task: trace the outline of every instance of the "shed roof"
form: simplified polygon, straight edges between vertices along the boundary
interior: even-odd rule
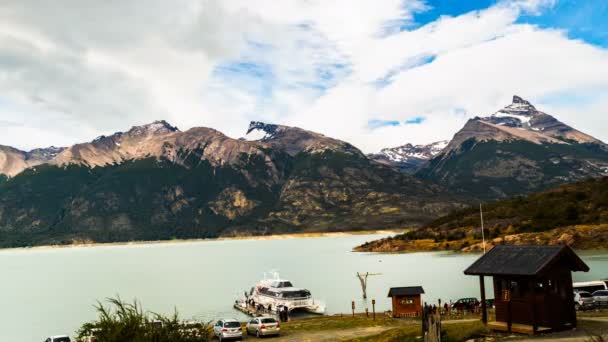
[[[467,275],[508,275],[531,276],[539,275],[558,263],[573,271],[582,271],[587,272],[589,268],[578,256],[571,248],[565,245],[549,246],[518,246],[498,245],[493,248],[482,256],[463,272]]]
[[[420,286],[413,286],[411,287],[394,287],[390,288],[388,295],[388,297],[399,296],[407,296],[423,294],[425,293],[422,287]]]

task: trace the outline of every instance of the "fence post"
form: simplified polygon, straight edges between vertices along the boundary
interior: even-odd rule
[[[352,304],[352,315],[354,319],[355,316],[355,302],[353,299]]]
[[[372,306],[373,316],[373,320],[377,319],[376,318],[375,307],[375,299],[372,299]]]

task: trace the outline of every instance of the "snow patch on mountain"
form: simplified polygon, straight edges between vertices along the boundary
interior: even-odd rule
[[[381,150],[379,154],[386,156],[390,161],[397,162],[405,162],[411,159],[417,159],[428,160],[439,154],[448,144],[448,141],[440,141],[425,145],[416,145],[408,144],[392,148],[386,148]]]
[[[514,94],[512,103],[496,112],[488,116],[479,118],[481,120],[500,126],[504,126],[516,128],[531,129],[537,131],[542,129],[538,127],[532,127],[531,120],[542,113],[540,112],[529,102]]]
[[[245,137],[246,140],[255,141],[264,141],[271,140],[281,128],[277,125],[273,124],[267,124],[262,122],[256,121],[251,121]]]

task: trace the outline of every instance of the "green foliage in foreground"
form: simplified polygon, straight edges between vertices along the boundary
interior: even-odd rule
[[[205,342],[211,339],[211,331],[208,325],[203,323],[185,324],[180,320],[177,312],[170,316],[144,312],[140,305],[136,301],[132,304],[123,302],[120,298],[108,299],[111,308],[106,308],[100,302],[96,307],[99,316],[98,320],[84,324],[77,333],[77,341],[87,341],[89,336],[94,335],[97,342],[121,342],[125,341],[136,342]]]

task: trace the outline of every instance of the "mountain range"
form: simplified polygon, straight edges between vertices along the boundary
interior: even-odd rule
[[[28,165],[27,154],[10,148],[12,158],[3,158],[2,169],[11,171],[0,185],[0,246],[19,246],[81,242],[99,242],[210,237],[315,230],[345,230],[394,227],[421,223],[429,218],[460,206],[463,202],[444,192],[442,188],[368,159],[360,150],[345,142],[299,128],[252,122],[244,139],[233,139],[214,129],[200,127],[182,131],[164,121],[159,121],[62,149],[42,162],[38,159]]]
[[[511,104],[491,115],[470,119],[452,140],[425,145],[407,145],[384,149],[378,154],[366,155],[349,143],[299,128],[251,121],[244,138],[234,139],[212,128],[197,127],[182,131],[163,120],[67,147],[54,147],[24,151],[0,145],[0,247],[29,245],[209,237],[306,231],[345,230],[419,226],[439,216],[479,200],[495,199],[539,191],[552,186],[605,175],[608,168],[608,148],[604,143],[561,122],[515,95]]]

